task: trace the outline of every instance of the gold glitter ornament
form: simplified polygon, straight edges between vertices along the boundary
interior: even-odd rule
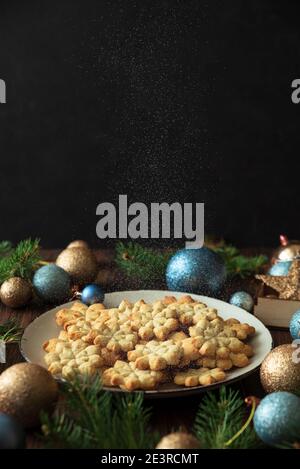
[[[12,308],[16,308],[24,306],[28,303],[32,296],[32,289],[30,283],[26,280],[19,277],[12,277],[7,280],[1,285],[0,292],[0,298],[3,304]]]
[[[298,350],[290,344],[284,344],[275,348],[267,355],[262,364],[260,370],[260,375],[261,383],[266,392],[270,393],[279,391],[298,392],[300,391],[300,350]]]
[[[96,259],[92,251],[89,249],[77,247],[69,248],[62,251],[57,258],[56,263],[59,267],[63,268],[71,277],[72,281],[80,285],[87,283],[93,282],[96,276],[98,268]]]
[[[296,240],[289,240],[286,235],[280,235],[280,247],[276,249],[274,253],[272,258],[272,262],[273,264],[279,261],[291,261],[300,256],[300,241]]]
[[[279,299],[296,300],[300,300],[300,259],[298,258],[291,262],[292,263],[289,270],[287,275],[283,276],[261,275],[256,275],[256,278],[263,281],[266,285],[272,288],[278,292]]]
[[[89,247],[88,243],[83,240],[74,240],[66,247],[68,248],[66,249],[75,247],[78,248],[82,248],[89,249]]]
[[[30,428],[38,425],[41,410],[49,410],[58,396],[58,387],[57,383],[50,373],[44,368],[38,365],[29,363],[18,363],[5,370],[0,376],[0,411],[13,417],[21,423],[26,428]]]
[[[173,432],[163,437],[157,445],[155,449],[200,449],[200,444],[196,437],[190,433],[182,432]]]

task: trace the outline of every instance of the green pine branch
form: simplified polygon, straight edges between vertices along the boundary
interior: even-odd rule
[[[201,403],[195,418],[194,431],[200,442],[202,448],[219,449],[224,449],[228,448],[235,449],[248,449],[260,446],[260,443],[252,426],[249,425],[241,435],[229,445],[225,445],[242,427],[247,417],[246,412],[245,405],[238,391],[234,391],[223,386],[219,390],[219,395],[212,392],[206,394]]]
[[[227,272],[228,277],[240,276],[242,278],[258,273],[263,266],[268,262],[268,258],[263,255],[248,257],[240,254],[239,250],[233,246],[227,245],[214,248],[214,251],[220,255],[224,261],[226,266]]]
[[[103,391],[99,377],[91,380],[87,378],[83,381],[75,380],[64,384],[62,388],[64,399],[63,407],[59,409],[51,416],[45,413],[41,415],[43,438],[45,445],[52,448],[60,448],[115,449],[133,449],[154,447],[159,438],[157,434],[149,431],[150,412],[143,407],[143,397],[142,393],[127,394],[121,395]]]
[[[160,437],[158,433],[151,431],[149,423],[151,414],[143,405],[143,393],[126,393],[122,394],[103,391],[101,386],[100,377],[64,382],[61,387],[62,399],[53,415],[43,412],[41,416],[42,432],[41,438],[45,447],[52,448],[81,449],[150,449],[155,447]],[[250,449],[261,448],[265,446],[257,436],[251,422],[247,422],[250,414],[239,392],[222,386],[218,392],[212,391],[205,394],[198,408],[195,418],[193,432],[199,441],[201,449]],[[280,448],[299,448],[299,435],[295,433],[295,444],[283,442],[277,445]]]
[[[115,261],[117,265],[127,276],[141,279],[147,281],[152,281],[159,280],[164,277],[166,266],[171,256],[175,252],[162,252],[149,248],[145,248],[138,243],[130,242],[126,243],[118,242],[116,246],[116,256]]]
[[[0,324],[0,340],[5,342],[8,343],[15,342],[19,342],[21,338],[23,333],[23,329],[20,325],[19,321],[15,319],[10,319],[8,320],[2,324]]]
[[[12,250],[10,254],[0,259],[0,284],[6,280],[10,278],[15,276],[20,277],[27,279],[31,279],[34,271],[37,265],[40,260],[39,249],[39,240],[35,239],[31,240],[30,238],[20,242],[16,247],[16,248]]]
[[[175,251],[160,252],[149,248],[146,248],[137,243],[131,242],[126,243],[118,242],[116,246],[116,256],[115,261],[120,270],[130,277],[139,278],[148,282],[163,279],[168,261]],[[238,249],[232,246],[221,244],[211,248],[221,256],[225,263],[227,271],[228,277],[238,276],[242,278],[258,273],[262,267],[268,260],[266,256],[260,255],[261,256],[248,257],[241,255]]]

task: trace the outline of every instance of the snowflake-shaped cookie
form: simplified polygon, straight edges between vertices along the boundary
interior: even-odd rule
[[[124,389],[131,391],[138,389],[144,390],[148,390],[156,388],[158,384],[165,380],[165,375],[162,371],[141,370],[137,368],[134,363],[127,363],[127,362],[118,360],[112,368],[105,370],[102,376],[102,381],[105,386],[119,386]]]
[[[183,356],[183,350],[180,344],[177,344],[170,340],[162,342],[159,342],[154,340],[144,344],[137,344],[135,350],[128,352],[127,357],[130,362],[135,362],[136,367],[143,370],[147,369],[156,370],[161,370],[165,369],[169,366],[175,366],[179,364]]]
[[[185,371],[176,373],[174,377],[174,383],[178,385],[183,385],[187,387],[197,386],[200,385],[204,386],[213,384],[220,381],[224,380],[226,376],[225,372],[219,368],[210,369],[206,368],[201,368],[197,369],[189,369]]]

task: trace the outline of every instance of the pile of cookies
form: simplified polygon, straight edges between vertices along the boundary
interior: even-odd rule
[[[151,303],[145,303],[142,299],[133,304],[125,300],[116,308],[106,309],[103,304],[95,304],[89,307],[79,302],[75,302],[70,309],[60,309],[56,315],[56,323],[63,328],[58,337],[50,339],[44,344],[45,360],[49,371],[54,375],[69,379],[77,375],[92,375],[100,372],[104,386],[118,386],[123,389],[131,391],[136,389],[147,390],[157,388],[161,383],[171,382],[183,386],[209,385],[224,380],[226,376],[226,371],[234,367],[245,367],[253,353],[252,347],[246,342],[249,337],[255,334],[255,329],[251,325],[241,323],[234,318],[223,320],[216,310],[187,296],[176,299],[172,295]]]

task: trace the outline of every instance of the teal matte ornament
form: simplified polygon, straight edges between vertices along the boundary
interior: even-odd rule
[[[60,267],[54,264],[49,264],[42,267],[35,272],[33,279],[33,286],[38,296],[46,302],[49,303],[61,303],[69,298],[70,294],[71,282],[69,274]]]

